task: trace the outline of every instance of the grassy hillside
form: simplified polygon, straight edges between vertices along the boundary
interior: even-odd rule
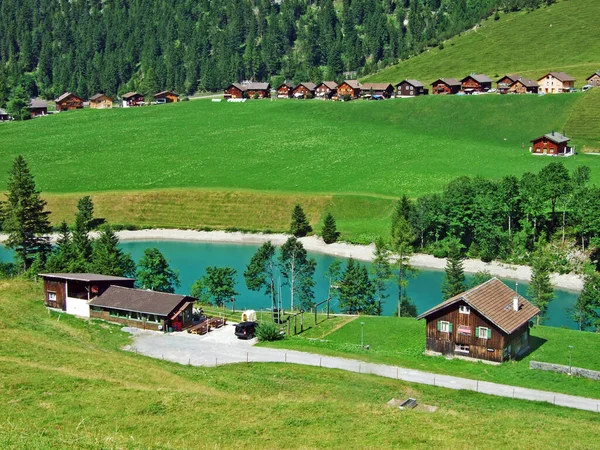
[[[327,209],[335,214],[346,239],[366,241],[386,228],[393,199],[405,194],[412,196],[438,191],[450,180],[461,175],[493,177],[539,170],[552,159],[533,157],[526,151],[530,139],[552,130],[571,132],[568,120],[582,102],[590,111],[600,100],[597,95],[581,94],[555,96],[515,96],[433,97],[381,102],[255,101],[243,104],[217,103],[203,100],[157,107],[103,111],[88,110],[65,113],[22,123],[0,125],[0,136],[5,150],[0,155],[0,167],[8,167],[16,154],[23,154],[31,165],[40,188],[46,193],[56,222],[70,215],[79,196],[93,192],[100,214],[114,222],[144,225],[286,230],[292,205],[298,201],[306,206],[315,225]],[[580,164],[591,165],[593,181],[600,181],[600,160],[592,156],[581,155],[564,161],[570,169]],[[599,125],[590,123],[580,139],[574,136],[575,145],[584,145]],[[1,171],[0,190],[6,187],[6,171]]]
[[[71,317],[47,313],[42,306],[40,285],[16,281],[0,285],[0,401],[6,407],[0,408],[0,447],[14,449],[81,448],[296,448],[350,448],[465,447],[465,429],[456,422],[471,424],[468,433],[469,447],[502,448],[594,448],[600,428],[597,414],[535,403],[404,383],[378,377],[317,368],[278,364],[233,365],[216,368],[194,368],[156,360],[118,350],[129,339],[114,326],[97,322],[90,323]],[[435,414],[412,410],[404,412],[385,406],[388,399],[414,396],[422,403],[439,407]]]
[[[593,0],[559,0],[556,4],[530,12],[526,11],[500,15],[498,22],[489,18],[478,27],[444,43],[443,51],[437,48],[388,68],[366,78],[370,81],[398,82],[406,78],[416,78],[428,84],[441,77],[455,77],[459,79],[471,73],[485,73],[492,77],[498,77],[506,73],[519,73],[527,77],[536,79],[551,71],[565,71],[576,78],[578,87],[585,84],[585,79],[600,68],[600,47],[597,43],[597,19],[600,15],[600,2]]]

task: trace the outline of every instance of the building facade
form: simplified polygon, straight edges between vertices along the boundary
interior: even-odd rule
[[[113,98],[101,93],[99,93],[89,98],[89,105],[91,109],[109,109],[113,107]]]
[[[409,97],[423,95],[428,95],[428,89],[426,89],[424,84],[417,80],[408,79],[401,82],[396,85],[396,96],[403,97]]]
[[[453,78],[442,78],[437,80],[432,83],[432,94],[439,95],[449,95],[456,94],[460,91],[461,87],[461,83],[457,80]]]
[[[546,94],[570,92],[574,87],[575,79],[569,75],[563,72],[552,72],[547,74],[538,80],[539,91]]]
[[[56,111],[68,111],[77,109],[81,109],[84,107],[84,103],[82,99],[74,94],[70,93],[71,92],[66,92],[55,100],[56,106]]]
[[[530,150],[533,154],[552,155],[561,155],[570,154],[571,150],[568,146],[569,138],[559,133],[553,132],[542,136],[541,136],[531,141],[532,145]]]
[[[356,99],[359,98],[361,91],[361,84],[356,80],[344,80],[338,87],[338,98],[342,99],[347,96],[352,99]]]

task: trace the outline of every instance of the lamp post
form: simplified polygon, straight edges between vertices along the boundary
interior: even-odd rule
[[[572,372],[572,352],[573,346],[571,345],[568,346],[569,350],[569,373],[571,376]]]
[[[364,348],[364,326],[365,322],[361,322],[361,348]]]

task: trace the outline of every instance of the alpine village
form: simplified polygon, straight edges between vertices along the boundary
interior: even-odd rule
[[[391,448],[594,449],[600,447],[600,47],[597,36],[600,3],[595,0],[251,0],[193,1],[0,0],[0,449]]]

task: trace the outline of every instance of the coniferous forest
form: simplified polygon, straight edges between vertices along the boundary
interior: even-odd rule
[[[68,90],[85,98],[101,91],[113,96],[133,89],[148,94],[168,88],[187,95],[196,91],[221,89],[231,82],[244,80],[267,81],[276,84],[283,81],[338,79],[346,72],[355,72],[359,76],[419,53],[473,26],[499,9],[510,11],[526,8],[531,9],[555,0],[183,0],[0,0],[0,107],[5,104],[12,88],[20,84],[31,97],[53,98]]]

